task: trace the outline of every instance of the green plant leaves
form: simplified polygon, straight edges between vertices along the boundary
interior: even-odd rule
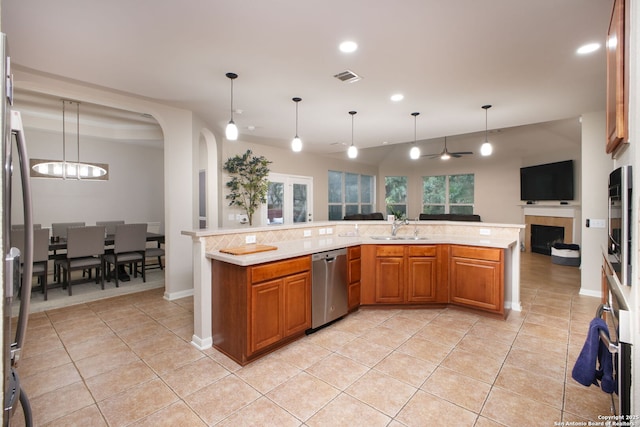
[[[228,159],[223,166],[223,170],[231,176],[231,180],[226,183],[229,193],[226,197],[230,201],[229,206],[237,206],[245,210],[250,225],[252,225],[253,215],[262,203],[266,203],[266,197],[269,182],[266,178],[269,173],[269,169],[268,165],[272,163],[263,156],[254,156],[251,150],[247,150],[244,154],[235,156]]]

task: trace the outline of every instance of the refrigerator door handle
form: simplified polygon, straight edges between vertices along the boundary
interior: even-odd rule
[[[23,346],[26,333],[30,302],[33,265],[33,230],[32,207],[31,191],[29,175],[29,161],[28,159],[21,116],[19,111],[11,111],[11,126],[12,134],[16,136],[18,159],[20,166],[23,196],[25,244],[23,258],[23,275],[20,305],[20,314],[18,318],[15,343],[16,357],[13,362],[17,364],[20,350]]]

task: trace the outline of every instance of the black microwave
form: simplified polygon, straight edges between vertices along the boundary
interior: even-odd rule
[[[631,246],[632,178],[632,167],[629,165],[617,168],[609,174],[608,197],[608,249],[609,259],[612,266],[620,283],[624,285],[631,285]]]

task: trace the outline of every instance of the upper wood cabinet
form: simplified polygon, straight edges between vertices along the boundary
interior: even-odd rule
[[[606,130],[607,134],[606,153],[614,153],[623,143],[628,141],[628,65],[628,23],[627,0],[614,0],[614,4],[608,32],[606,46],[607,70]]]

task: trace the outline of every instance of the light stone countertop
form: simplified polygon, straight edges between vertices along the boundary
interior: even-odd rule
[[[241,266],[247,266],[275,261],[337,249],[365,244],[405,244],[417,245],[424,244],[456,244],[473,246],[489,247],[507,249],[518,243],[515,239],[486,238],[473,236],[450,236],[438,235],[420,236],[422,240],[379,240],[366,236],[349,236],[331,235],[333,236],[312,237],[296,240],[269,243],[269,245],[275,246],[279,249],[245,255],[234,255],[223,253],[219,251],[207,252],[205,257]]]

